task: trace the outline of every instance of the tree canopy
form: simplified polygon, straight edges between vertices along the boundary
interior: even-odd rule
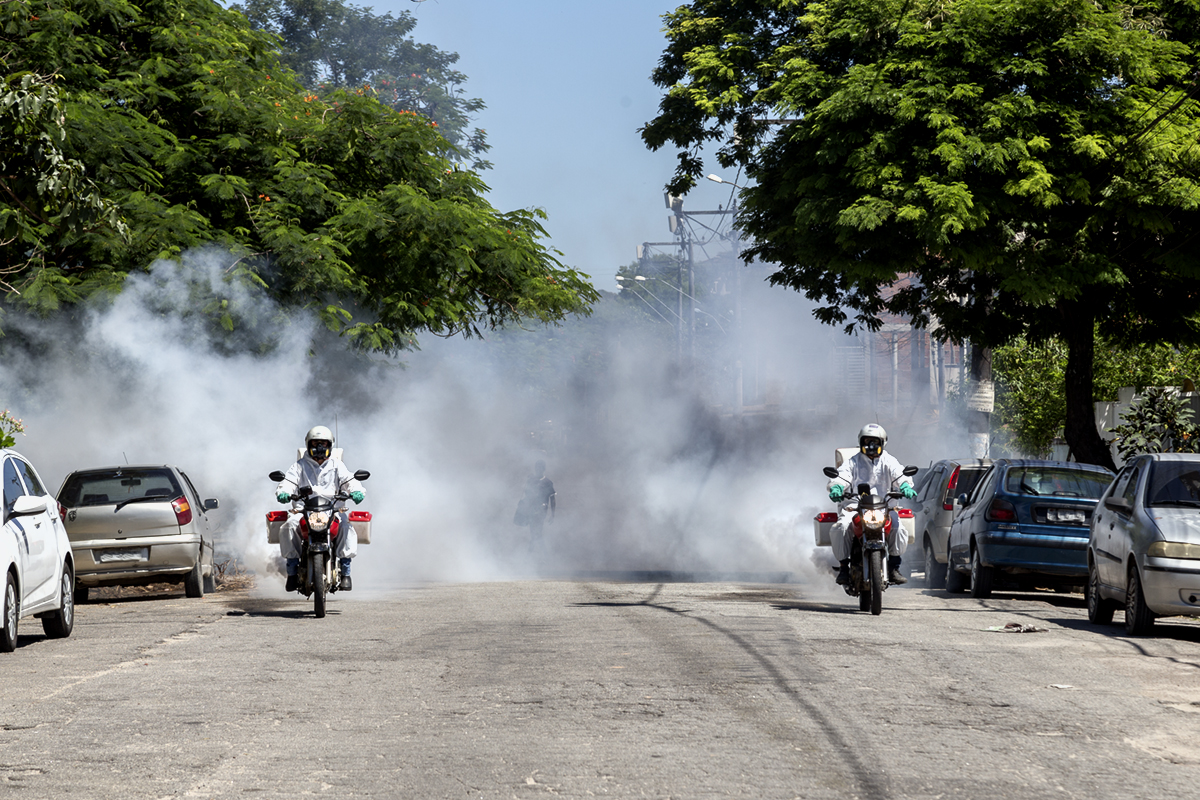
[[[467,77],[454,68],[459,56],[416,41],[410,35],[418,22],[411,13],[375,15],[370,9],[335,0],[250,0],[232,7],[244,13],[254,27],[280,36],[283,63],[297,73],[305,86],[323,95],[339,89],[366,88],[394,110],[415,112],[437,124],[442,135],[465,156],[472,157],[475,170],[491,166],[482,156],[490,149],[483,129],[469,129],[471,115],[485,108],[481,99],[464,97],[462,87]]]
[[[907,315],[919,326],[938,321],[940,335],[992,347],[1022,334],[1037,342],[1057,335],[1068,346],[1066,438],[1078,460],[1111,465],[1111,457],[1095,429],[1092,408],[1093,327],[1123,342],[1196,341],[1200,264],[1192,240],[1200,224],[1197,78],[1200,12],[1195,3],[1154,0],[1136,6],[1103,0],[831,0],[827,2],[695,0],[666,16],[669,42],[653,80],[668,90],[642,137],[651,149],[673,144],[682,150],[671,190],[686,191],[701,172],[700,148],[717,141],[722,166],[744,166],[752,185],[743,192],[740,225],[754,241],[743,253],[778,265],[772,280],[824,304],[816,313],[825,322],[876,327],[883,311]],[[917,278],[892,295],[881,291],[907,273]]]
[[[535,210],[498,211],[483,198],[487,188],[476,173],[453,166],[451,146],[424,117],[387,108],[366,91],[337,91],[325,99],[310,91],[282,64],[276,37],[251,28],[245,17],[210,0],[51,2],[44,0],[0,0],[0,53],[6,78],[0,114],[2,158],[0,268],[10,296],[42,310],[120,285],[124,275],[199,245],[217,244],[233,252],[229,274],[256,283],[285,303],[317,307],[327,323],[369,348],[401,349],[420,331],[447,334],[523,319],[554,321],[581,311],[597,296],[585,276],[561,264],[544,244],[543,215]]]

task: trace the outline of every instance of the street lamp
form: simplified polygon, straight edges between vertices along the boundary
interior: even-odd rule
[[[746,188],[733,182],[727,181],[714,174],[710,174],[706,176],[708,180],[714,181],[719,184],[724,184],[732,186],[738,189],[742,189]]]

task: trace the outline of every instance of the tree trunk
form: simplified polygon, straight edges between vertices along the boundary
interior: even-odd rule
[[[1068,348],[1065,382],[1066,417],[1064,434],[1071,453],[1077,462],[1099,465],[1115,470],[1115,465],[1108,445],[1099,434],[1096,426],[1093,399],[1094,373],[1094,314],[1084,301],[1068,304],[1064,310],[1064,335]]]
[[[972,342],[970,371],[971,381],[968,398],[967,423],[970,455],[975,458],[990,458],[990,436],[991,418],[994,408],[994,389],[992,369],[992,350]]]

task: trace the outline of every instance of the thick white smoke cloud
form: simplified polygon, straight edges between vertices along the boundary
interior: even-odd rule
[[[853,443],[861,415],[818,419],[802,410],[827,404],[832,390],[826,352],[843,338],[814,322],[798,294],[767,288],[746,291],[744,357],[770,361],[792,377],[788,412],[735,419],[716,410],[674,365],[674,350],[625,329],[601,314],[553,329],[506,333],[479,340],[426,340],[399,363],[351,355],[308,315],[287,314],[223,279],[230,260],[226,253],[190,252],[181,266],[161,261],[147,274],[133,277],[112,305],[92,310],[67,324],[8,315],[6,332],[24,341],[0,367],[7,403],[30,431],[16,443],[55,488],[70,470],[124,463],[175,463],[188,473],[203,496],[220,499],[221,551],[239,556],[260,576],[259,591],[281,595],[276,546],[266,544],[264,514],[277,507],[267,472],[288,466],[311,425],[335,426],[349,468],[371,470],[364,507],[375,515],[373,544],[361,546],[355,565],[356,592],[427,580],[480,580],[535,576],[601,576],[637,572],[816,577],[811,518],[826,506],[820,467],[832,462],[833,448]],[[542,458],[558,490],[558,515],[546,528],[544,549],[534,551],[511,518],[532,462]],[[273,346],[247,354],[246,346],[226,350],[208,333],[212,318],[195,307],[216,293],[236,320],[258,320],[247,333]],[[901,458],[925,458],[895,430],[890,448]],[[718,383],[732,380],[725,362],[696,369]],[[823,570],[816,585],[834,589]]]

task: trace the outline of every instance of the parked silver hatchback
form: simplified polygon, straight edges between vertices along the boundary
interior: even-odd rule
[[[959,495],[971,493],[992,463],[990,459],[968,459],[941,459],[933,464],[917,482],[917,497],[914,502],[915,534],[909,545],[909,552],[917,549],[923,559],[926,587],[944,589],[946,584],[949,533],[957,508],[953,502]]]
[[[1111,623],[1115,609],[1125,608],[1125,629],[1130,635],[1149,632],[1158,616],[1200,616],[1200,454],[1165,453],[1139,456],[1128,461],[1099,502],[1092,518],[1088,552],[1088,576],[1087,595],[1089,619],[1098,625]]]
[[[202,500],[185,473],[171,465],[137,465],[80,470],[69,474],[56,495],[76,560],[76,603],[86,602],[89,587],[143,585],[162,582],[183,583],[187,597],[199,597],[215,588],[213,566],[213,535],[206,512],[219,507],[217,499]]]

